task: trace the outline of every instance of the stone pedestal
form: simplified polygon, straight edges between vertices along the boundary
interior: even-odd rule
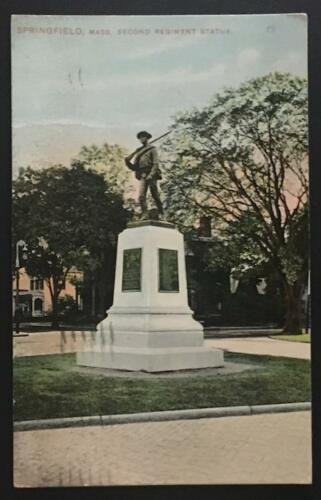
[[[119,235],[118,242],[113,306],[108,310],[108,317],[98,324],[94,341],[89,342],[83,352],[77,353],[77,365],[135,371],[157,372],[222,366],[224,362],[222,350],[207,349],[203,344],[203,326],[193,319],[191,310],[188,305],[183,235],[172,224],[160,221],[143,221],[131,224]]]

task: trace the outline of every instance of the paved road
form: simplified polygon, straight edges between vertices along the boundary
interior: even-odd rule
[[[50,332],[44,332],[32,333],[28,336],[14,337],[14,351],[16,356],[27,356],[48,354],[74,352],[83,348],[86,338],[91,338],[96,332],[72,331],[54,331]],[[310,358],[310,344],[306,343],[294,342],[273,339],[266,337],[259,337],[255,338],[212,339],[204,340],[209,347],[225,349],[230,351],[243,353],[269,355],[290,357],[308,359]]]
[[[311,437],[309,412],[290,413],[164,422],[155,422],[109,426],[16,432],[14,439],[14,472],[15,486],[21,487],[58,486],[188,484],[279,483],[293,483],[302,484],[311,482]]]
[[[293,358],[310,359],[310,343],[295,342],[273,339],[266,337],[259,337],[255,338],[250,338],[216,339],[209,339],[204,341],[209,347],[218,348],[234,352],[253,354],[290,357]]]

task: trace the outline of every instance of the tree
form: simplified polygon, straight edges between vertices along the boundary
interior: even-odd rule
[[[21,169],[18,177],[13,183],[13,220],[14,239],[25,239],[29,248],[29,256],[26,268],[31,275],[44,278],[50,291],[52,304],[53,326],[58,326],[58,299],[68,272],[72,266],[91,267],[97,275],[104,267],[107,261],[113,260],[118,233],[124,228],[128,215],[123,206],[122,196],[111,190],[103,175],[85,167],[81,161],[74,161],[70,168],[58,166],[40,170]]]
[[[244,226],[250,224],[246,212],[241,220],[235,220],[228,225],[225,231],[214,231],[210,238],[204,236],[204,228],[200,227],[186,232],[185,227],[185,244],[187,248],[187,276],[189,286],[196,292],[192,308],[199,314],[221,314],[216,320],[222,321],[226,324],[256,324],[271,322],[279,324],[284,310],[284,305],[280,291],[280,281],[269,261],[249,239],[244,233]],[[261,278],[265,278],[265,292],[264,296],[258,294],[256,286],[261,282]],[[238,281],[236,294],[231,292],[231,276]]]
[[[77,160],[81,161],[85,165],[100,173],[104,174],[106,180],[111,190],[123,194],[131,189],[130,179],[131,179],[129,170],[125,167],[124,158],[127,154],[126,150],[117,144],[112,145],[105,143],[100,147],[94,144],[90,146],[83,146],[80,151]]]
[[[165,144],[164,151],[167,155],[166,181],[163,187],[168,216],[179,223],[192,224],[195,218],[203,214],[212,216],[217,230],[227,232],[232,229],[231,223],[239,221],[242,225],[242,233],[248,244],[272,264],[282,281],[286,306],[286,316],[284,330],[288,332],[298,332],[301,325],[301,296],[307,268],[307,209],[308,187],[307,165],[308,151],[307,116],[307,84],[305,80],[288,74],[273,73],[247,82],[236,89],[227,89],[213,97],[208,106],[178,115],[172,127],[173,132]],[[298,226],[304,241],[305,255],[297,244]]]

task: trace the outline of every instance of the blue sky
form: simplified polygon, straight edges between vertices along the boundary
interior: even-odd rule
[[[235,86],[247,79],[268,73],[273,70],[286,71],[302,76],[307,76],[307,19],[305,15],[289,14],[284,15],[198,16],[12,16],[12,29],[13,141],[14,167],[28,159],[29,164],[38,164],[45,160],[50,163],[51,151],[53,161],[67,161],[77,147],[77,130],[81,130],[78,141],[87,142],[119,142],[130,149],[136,147],[135,132],[145,128],[155,135],[165,132],[177,112],[206,104],[211,95],[226,86]],[[27,27],[80,29],[81,35],[17,32]],[[156,34],[155,29],[193,29],[195,34]],[[118,34],[118,30],[148,29],[148,34]],[[89,29],[110,30],[110,35],[89,35]],[[202,34],[202,29],[213,29],[216,33]]]

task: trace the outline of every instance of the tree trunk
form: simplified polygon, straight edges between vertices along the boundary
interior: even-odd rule
[[[57,328],[59,327],[58,314],[58,297],[55,295],[52,299],[52,325],[51,323],[52,328]]]
[[[99,318],[102,318],[106,316],[106,309],[108,309],[112,304],[109,303],[109,293],[110,291],[108,286],[106,282],[107,281],[105,276],[104,275],[104,279],[99,281],[98,284],[98,310]]]
[[[50,293],[52,308],[52,319],[51,324],[52,328],[57,328],[59,327],[58,316],[58,300],[61,289],[58,288],[58,283],[57,278],[53,277],[51,278],[46,278],[46,280]]]
[[[302,308],[300,288],[297,283],[293,285],[286,283],[285,286],[285,323],[283,331],[284,333],[297,334],[301,333],[302,325]]]
[[[53,328],[57,328],[59,327],[58,314],[58,300],[60,291],[58,288],[58,283],[53,280],[53,284],[52,303],[52,326]]]
[[[91,287],[91,314],[92,318],[95,318],[96,316],[96,285],[95,281],[93,281]]]

